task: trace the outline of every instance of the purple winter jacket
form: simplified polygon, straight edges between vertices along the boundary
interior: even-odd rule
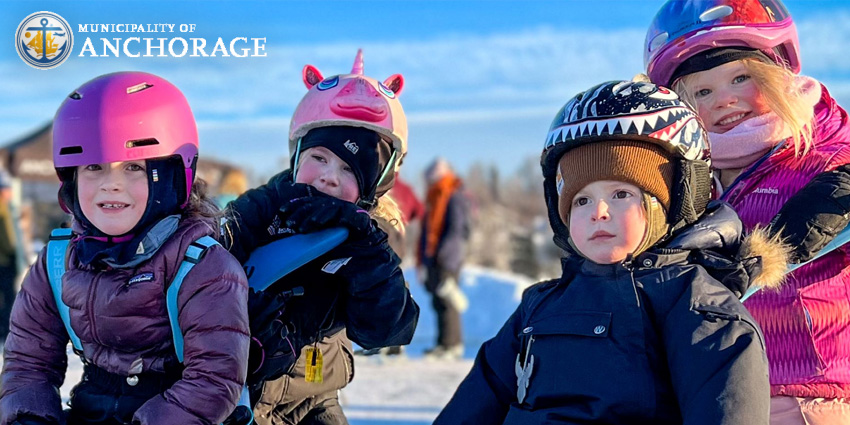
[[[249,340],[249,325],[247,311],[247,279],[239,263],[221,246],[213,246],[185,278],[178,296],[179,323],[184,336],[184,369],[180,380],[162,394],[149,400],[136,411],[134,418],[144,424],[218,424],[234,409],[246,377]],[[134,362],[141,362],[143,371],[163,372],[165,361],[176,357],[166,305],[165,284],[172,281],[190,243],[205,235],[215,236],[211,223],[197,219],[185,219],[152,258],[135,267],[97,272],[76,262],[75,245],[72,241],[66,272],[63,278],[63,300],[70,308],[71,324],[81,341],[87,361],[111,373],[127,376]],[[14,305],[11,317],[11,331],[5,345],[5,357],[0,384],[0,425],[7,425],[21,414],[30,414],[56,421],[62,415],[58,388],[62,385],[67,365],[66,347],[70,339],[60,318],[48,281],[44,249],[29,272]],[[153,272],[153,280],[130,283],[131,278]]]
[[[802,397],[850,397],[850,251],[846,245],[791,273],[779,291],[761,291],[747,300],[745,305],[764,331],[772,394]],[[747,231],[758,225],[766,226],[786,201],[817,175],[850,162],[850,130],[847,113],[831,97],[824,86],[822,96],[814,110],[816,122],[813,148],[804,156],[795,158],[793,146],[789,144],[776,152],[747,177],[731,188],[727,200],[738,213]]]

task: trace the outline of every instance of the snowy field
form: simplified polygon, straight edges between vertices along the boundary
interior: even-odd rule
[[[351,425],[421,425],[430,424],[450,398],[457,386],[470,369],[474,357],[481,344],[495,334],[518,304],[522,290],[533,282],[524,277],[495,272],[485,269],[471,267],[465,269],[461,277],[461,287],[470,300],[470,308],[462,315],[465,347],[464,359],[457,361],[427,361],[422,356],[424,350],[432,346],[436,337],[436,321],[428,295],[417,281],[415,271],[411,269],[405,271],[413,297],[421,307],[420,319],[413,341],[406,349],[406,355],[386,357],[374,356],[356,358],[355,379],[341,394],[341,402]],[[82,366],[77,357],[70,353],[66,383],[62,388],[63,399],[67,400],[70,390],[81,378]]]

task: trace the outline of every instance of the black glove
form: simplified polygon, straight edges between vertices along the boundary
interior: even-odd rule
[[[18,416],[10,425],[59,425],[59,422],[54,421],[50,421],[36,416],[28,415]]]
[[[318,192],[314,187],[304,184],[293,184],[291,178],[291,174],[288,170],[275,176],[266,184],[254,189],[249,190],[227,205],[221,230],[221,243],[243,264],[255,249],[282,237],[290,235],[292,231],[281,227],[278,212],[280,205],[291,199],[308,196]]]
[[[790,260],[791,263],[799,263],[807,261],[812,258],[840,232],[845,228],[850,220],[850,165],[843,165],[834,171],[821,173],[787,201],[770,223],[771,234],[779,232],[787,244],[793,249]]]
[[[249,353],[248,382],[250,386],[264,381],[276,379],[288,372],[297,360],[299,347],[293,344],[291,331],[281,319],[287,301],[290,297],[303,294],[303,289],[299,287],[290,291],[286,291],[274,296],[261,291],[257,292],[250,290],[248,306],[252,339]]]
[[[355,240],[362,239],[368,236],[378,228],[373,224],[368,212],[350,202],[344,201],[331,196],[318,194],[313,196],[294,199],[281,206],[279,216],[284,226],[298,233],[308,233],[327,228],[341,226],[349,229],[349,240]]]
[[[236,407],[234,411],[222,422],[222,425],[248,425],[253,420],[253,415],[251,411],[248,407],[240,405]]]

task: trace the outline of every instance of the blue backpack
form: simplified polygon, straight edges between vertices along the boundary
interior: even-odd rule
[[[343,242],[349,236],[346,228],[332,228],[309,234],[300,234],[281,239],[256,249],[244,265],[248,278],[250,287],[259,291],[267,289],[270,285],[297,268],[322,255]],[[70,308],[62,302],[62,277],[65,272],[65,258],[72,235],[71,229],[54,229],[51,233],[47,248],[46,260],[50,284],[59,313],[77,355],[84,357],[81,342],[70,325]],[[177,358],[182,364],[183,358],[183,337],[179,326],[177,314],[177,296],[185,276],[201,259],[209,247],[220,244],[210,236],[205,236],[190,244],[174,279],[170,284],[166,292],[166,302]],[[245,425],[253,424],[253,412],[251,408],[248,388],[244,386],[237,406],[245,406],[251,413],[251,421]]]
[[[54,229],[51,233],[47,248],[46,262],[50,285],[60,316],[69,335],[75,353],[83,358],[83,350],[80,340],[71,326],[70,319],[70,309],[62,300],[62,277],[66,271],[65,264],[66,253],[72,236],[71,229]],[[170,284],[166,292],[166,302],[174,343],[175,350],[178,361],[183,362],[183,336],[178,323],[177,310],[177,296],[184,279],[189,272],[200,260],[209,247],[220,244],[210,236],[204,236],[190,244],[174,279]],[[237,406],[244,406],[252,413],[248,388],[243,386],[239,401]],[[253,412],[250,420],[246,425],[253,423]],[[132,377],[128,377],[128,383],[132,382]]]

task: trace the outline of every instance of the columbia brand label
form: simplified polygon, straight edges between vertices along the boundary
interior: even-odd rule
[[[136,276],[129,280],[128,284],[135,284],[143,282],[150,281],[154,279],[154,274],[152,273],[143,273]]]
[[[343,258],[330,261],[323,266],[322,271],[331,274],[335,274],[340,268],[348,263],[353,257],[346,257],[348,258]]]
[[[774,187],[769,187],[765,188],[757,188],[752,192],[758,194],[763,194],[778,195],[779,193],[778,189]]]
[[[345,147],[354,154],[355,154],[359,151],[359,147],[355,143],[350,141],[351,140],[347,140],[344,144]]]

